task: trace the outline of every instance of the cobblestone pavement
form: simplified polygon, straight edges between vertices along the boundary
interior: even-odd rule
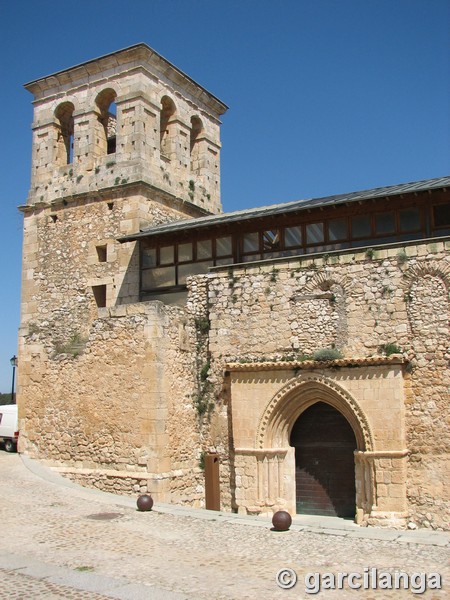
[[[364,568],[390,572],[402,571],[408,574],[437,572],[442,575],[443,590],[427,590],[420,598],[448,599],[450,535],[436,532],[397,532],[390,530],[360,528],[353,524],[336,525],[336,520],[308,525],[299,517],[289,532],[270,531],[270,521],[161,505],[150,512],[137,512],[135,499],[85,489],[54,476],[35,461],[0,451],[0,529],[2,542],[0,552],[0,598],[11,600],[49,598],[68,598],[100,600],[111,598],[161,600],[225,600],[234,599],[269,600],[314,597],[333,600],[337,598],[376,599],[416,597],[411,590],[351,589],[344,583],[344,589],[336,590],[323,589],[316,595],[306,594],[304,579],[306,573],[364,572]],[[298,583],[291,589],[280,589],[275,580],[276,573],[285,566],[297,571]]]

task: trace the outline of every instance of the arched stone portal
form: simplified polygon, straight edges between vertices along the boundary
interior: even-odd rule
[[[346,457],[346,499],[333,498],[338,506],[337,514],[354,515],[357,523],[404,526],[406,515],[406,472],[408,451],[405,447],[404,402],[402,366],[388,359],[365,359],[360,368],[339,364],[339,370],[326,372],[303,372],[293,376],[288,364],[233,365],[231,380],[231,404],[236,507],[238,512],[250,514],[269,514],[282,508],[292,513],[303,512],[297,504],[296,475],[296,436],[306,439],[297,423],[304,423],[307,416],[320,408],[340,421],[341,439],[331,439],[331,434],[316,426],[317,439],[324,443],[328,434],[329,442],[342,444],[347,440]],[[324,422],[325,415],[316,414],[316,423]]]
[[[356,509],[355,470],[354,452],[356,448],[356,441],[354,433],[348,422],[338,410],[323,402],[317,402],[308,408],[297,418],[290,435],[290,444],[295,450],[296,513],[301,514],[321,515],[354,518]]]
[[[346,507],[341,506],[334,514],[356,517],[358,522],[371,512],[374,502],[374,472],[371,463],[361,461],[360,456],[373,451],[373,435],[366,416],[357,401],[340,385],[331,379],[315,374],[305,374],[292,380],[279,391],[266,406],[259,424],[256,441],[261,449],[257,456],[259,501],[269,498],[269,503],[275,499],[284,499],[285,507],[297,513],[298,505],[296,479],[296,452],[292,442],[296,424],[301,421],[301,416],[318,403],[329,411],[334,411],[345,425],[346,436],[352,449],[347,448],[347,478],[349,490],[345,501]],[[324,511],[316,514],[328,514]],[[273,482],[277,482],[275,490]]]

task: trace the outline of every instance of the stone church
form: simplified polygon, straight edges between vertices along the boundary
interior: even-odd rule
[[[31,188],[24,206],[23,274],[19,352],[18,402],[21,428],[19,450],[84,485],[134,495],[148,490],[156,501],[203,507],[211,486],[220,510],[263,515],[282,508],[294,514],[339,515],[365,525],[449,529],[449,395],[450,177],[280,204],[222,214],[220,192],[220,119],[228,106],[145,44],[138,44],[25,84],[34,104]]]

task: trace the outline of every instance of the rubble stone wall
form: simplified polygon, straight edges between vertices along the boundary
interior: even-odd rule
[[[382,248],[368,256],[364,250],[324,256],[306,257],[218,269],[188,280],[188,300],[185,308],[170,307],[158,302],[121,304],[99,309],[84,299],[76,280],[59,290],[55,282],[65,280],[54,251],[32,276],[43,296],[29,299],[38,302],[38,317],[22,327],[19,396],[22,423],[21,450],[47,460],[77,480],[104,488],[134,493],[148,488],[160,500],[202,506],[204,496],[203,453],[213,451],[220,453],[222,508],[238,510],[238,501],[254,485],[256,457],[234,454],[237,422],[243,429],[247,418],[253,429],[260,416],[260,407],[253,409],[249,398],[245,414],[235,413],[228,364],[303,361],[319,350],[337,348],[346,359],[382,356],[393,349],[404,357],[403,384],[395,389],[395,398],[381,392],[374,398],[370,377],[360,377],[356,368],[349,380],[337,366],[327,374],[347,387],[362,406],[370,402],[379,403],[380,419],[373,421],[377,451],[408,452],[404,455],[372,459],[377,469],[377,492],[388,507],[391,492],[397,495],[400,483],[405,488],[405,519],[412,525],[447,529],[448,493],[445,487],[449,467],[448,392],[450,382],[448,337],[449,242]],[[261,393],[272,398],[286,382],[276,371]],[[383,419],[395,419],[398,440],[383,434]],[[82,339],[55,343],[62,331],[79,329]],[[51,255],[55,261],[53,286],[46,275]],[[45,236],[38,236],[38,247],[43,248]]]
[[[222,268],[209,275],[208,295],[210,330],[211,373],[220,374],[228,363],[252,363],[304,359],[325,348],[337,348],[346,358],[379,356],[391,352],[400,352],[404,358],[403,389],[404,414],[397,426],[405,431],[405,446],[408,451],[406,481],[408,522],[415,524],[448,529],[449,494],[444,483],[448,477],[450,437],[447,417],[450,385],[449,304],[450,243],[446,242],[412,243],[370,251],[349,251],[344,253],[238,266],[231,271]],[[386,419],[393,418],[388,397],[379,397]],[[390,475],[380,474],[379,489],[383,491]],[[370,380],[360,392],[362,399],[371,394]],[[252,412],[250,408],[245,414],[233,414],[233,420],[245,420]],[[385,466],[391,460],[387,458],[378,462]],[[233,403],[232,393],[225,401]],[[246,464],[254,459],[245,456]],[[384,448],[390,446],[386,438]]]

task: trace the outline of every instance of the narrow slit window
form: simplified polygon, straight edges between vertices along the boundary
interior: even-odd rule
[[[98,308],[106,307],[106,285],[99,285],[95,286],[92,286],[92,289],[96,303],[96,304]]]
[[[98,262],[102,263],[107,262],[107,246],[105,245],[99,245],[101,246],[96,246],[96,250],[98,259]]]
[[[173,128],[171,121],[176,112],[176,108],[174,103],[169,97],[165,96],[161,100],[160,125],[160,153],[170,159],[171,145],[171,131]]]
[[[112,102],[109,108],[109,113],[107,117],[106,125],[107,147],[107,155],[116,153],[116,140],[117,118],[117,114],[115,102]]]
[[[203,125],[201,121],[198,117],[194,116],[191,119],[190,144],[190,152],[191,172],[196,174],[200,174],[201,161],[200,152],[200,137],[203,130]]]
[[[116,93],[112,88],[107,88],[98,94],[96,101],[98,112],[98,124],[96,133],[99,155],[107,155],[114,154],[116,151],[117,110],[115,102],[116,98]]]
[[[64,102],[56,108],[55,115],[58,128],[56,155],[56,161],[58,165],[71,164],[73,161],[74,124],[74,119],[73,115],[74,111],[74,105],[69,102]]]

